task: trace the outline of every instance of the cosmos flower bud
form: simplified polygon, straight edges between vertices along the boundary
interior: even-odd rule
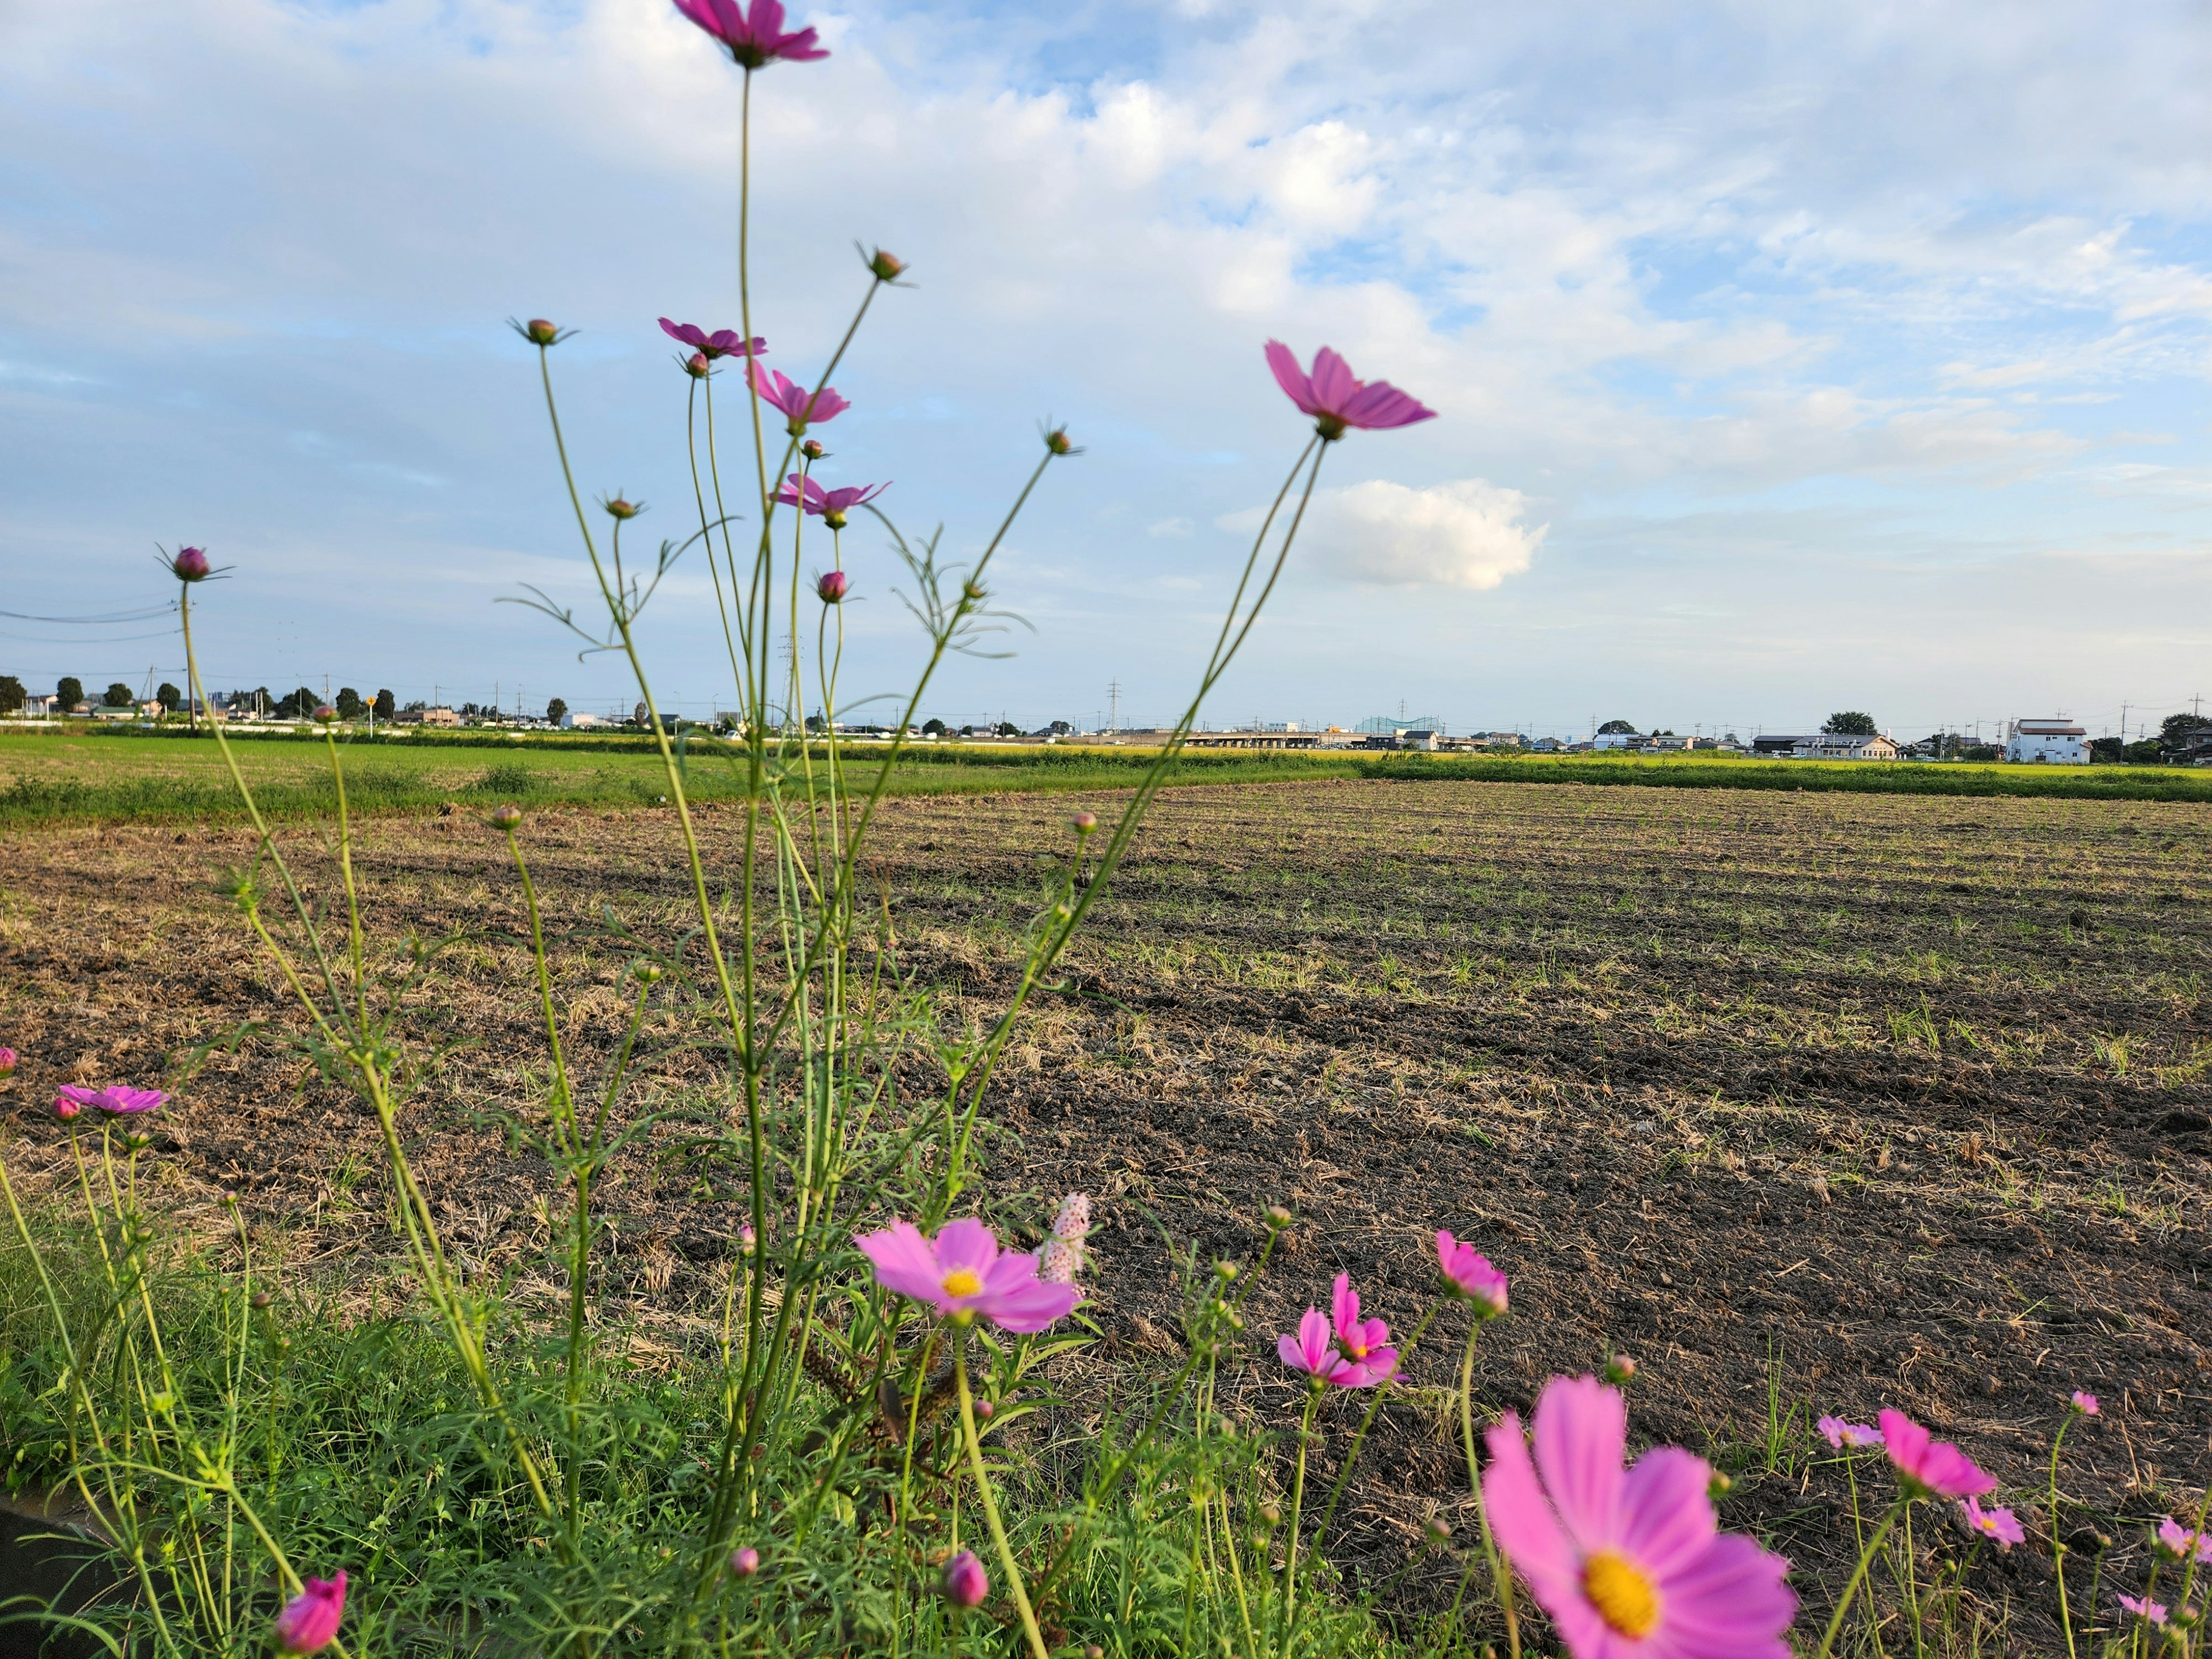
[[[1065,457],[1077,453],[1071,441],[1065,426],[1048,429],[1044,435],[1045,447],[1054,456]]]
[[[1638,1370],[1637,1362],[1626,1354],[1615,1354],[1606,1363],[1603,1375],[1607,1382],[1616,1386],[1624,1385],[1634,1378]]]
[[[817,582],[817,596],[824,604],[839,604],[848,591],[848,574],[842,570],[835,570],[822,574]]]
[[[616,520],[624,521],[636,517],[641,509],[640,505],[632,503],[618,495],[603,501],[604,509]]]
[[[10,1048],[0,1046],[0,1078],[9,1076],[16,1070],[19,1061],[17,1053]]]
[[[543,319],[532,319],[524,325],[521,331],[529,341],[542,347],[549,346],[557,342],[560,337],[560,331],[553,322]]]
[[[828,453],[819,441],[809,438],[799,445],[799,453],[811,462],[823,459]]]
[[[990,1401],[979,1399],[974,1401],[974,1411],[978,1419],[988,1422],[995,1414],[995,1408]]]
[[[1440,1542],[1449,1540],[1451,1535],[1451,1528],[1439,1516],[1431,1516],[1425,1524],[1425,1530],[1431,1540]]]
[[[273,1304],[274,1298],[272,1293],[266,1291],[260,1291],[253,1293],[250,1298],[251,1305],[257,1310],[265,1310]]]
[[[1237,1263],[1224,1260],[1218,1262],[1214,1271],[1218,1279],[1225,1283],[1233,1281],[1238,1275],[1239,1270]]]
[[[1265,1213],[1266,1219],[1271,1230],[1279,1231],[1291,1224],[1292,1218],[1291,1212],[1280,1205],[1268,1206]]]
[[[1730,1476],[1717,1468],[1711,1471],[1708,1482],[1708,1498],[1717,1503],[1732,1490],[1734,1483]]]
[[[327,704],[319,704],[313,711],[313,718],[317,723],[327,725],[335,722],[337,718],[337,712],[333,706]]]
[[[665,975],[665,970],[659,964],[648,961],[641,961],[635,964],[632,971],[636,978],[647,984],[658,983]]]
[[[522,822],[523,814],[519,805],[512,803],[505,803],[495,808],[490,815],[490,822],[493,826],[505,831],[511,831]]]
[[[1097,822],[1096,815],[1087,811],[1076,813],[1072,821],[1074,828],[1079,835],[1086,835],[1095,829]]]
[[[879,282],[889,283],[896,279],[907,267],[903,262],[886,251],[878,248],[872,251],[867,260],[867,267]]]
[[[941,1588],[945,1599],[957,1608],[972,1608],[981,1604],[989,1592],[989,1580],[981,1564],[972,1552],[962,1549],[945,1563],[941,1577]]]
[[[171,562],[171,570],[180,580],[189,583],[198,582],[207,578],[210,572],[210,565],[207,555],[198,547],[182,548]]]
[[[706,379],[709,373],[709,359],[702,350],[692,354],[684,361],[684,367],[686,373],[695,379]]]
[[[80,1114],[84,1107],[76,1100],[63,1095],[54,1102],[52,1110],[57,1117],[64,1121],[73,1119]]]
[[[286,1655],[309,1655],[322,1651],[336,1639],[343,1609],[346,1575],[342,1570],[333,1580],[307,1579],[301,1594],[288,1602],[276,1621],[275,1633],[279,1651]]]
[[[1265,1528],[1272,1529],[1280,1524],[1282,1517],[1280,1509],[1272,1502],[1261,1506],[1257,1513],[1258,1518]]]
[[[733,1577],[742,1579],[752,1577],[759,1571],[760,1560],[758,1551],[752,1547],[744,1547],[732,1552],[728,1559],[729,1571]]]

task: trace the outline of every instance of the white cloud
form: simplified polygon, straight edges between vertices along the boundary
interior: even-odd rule
[[[1528,570],[1549,528],[1522,524],[1527,499],[1521,492],[1471,477],[1419,489],[1383,479],[1318,492],[1301,529],[1297,556],[1304,562],[1364,583],[1383,586],[1431,586],[1484,590]],[[1255,510],[1228,516],[1222,526],[1244,532],[1256,527],[1261,515]]]

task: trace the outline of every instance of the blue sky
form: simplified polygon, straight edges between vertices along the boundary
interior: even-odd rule
[[[1332,345],[1438,409],[1437,422],[1336,447],[1315,525],[1213,716],[1347,722],[1404,705],[1465,726],[1790,726],[1862,707],[1900,734],[2063,709],[2102,730],[2211,695],[2212,580],[2212,35],[2200,6],[2003,5],[1266,3],[922,7],[883,2],[808,11],[835,54],[759,80],[756,325],[787,373],[819,364],[860,290],[855,237],[908,258],[915,286],[884,297],[838,382],[855,407],[826,428],[830,482],[894,480],[885,507],[972,550],[1030,464],[1040,417],[1066,419],[1089,452],[1050,478],[1004,556],[1001,595],[1032,624],[1010,660],[957,664],[934,712],[1089,722],[1118,680],[1125,718],[1164,716],[1193,676],[1249,522],[1304,438],[1260,360],[1265,339]],[[154,544],[204,543],[234,575],[205,596],[210,679],[627,706],[621,677],[501,597],[526,583],[586,597],[528,355],[502,319],[544,314],[580,331],[555,357],[582,481],[651,503],[641,529],[683,534],[684,387],[654,317],[734,325],[736,74],[663,0],[188,0],[0,4],[0,611],[82,617],[161,600]],[[133,624],[93,629],[0,617],[0,667],[32,684],[176,676],[176,647]],[[660,686],[700,713],[730,699],[704,571],[678,572],[646,620]],[[892,690],[917,657],[883,538],[855,524],[851,687]]]

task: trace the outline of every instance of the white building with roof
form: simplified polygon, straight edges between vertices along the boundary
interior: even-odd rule
[[[2091,761],[2085,728],[2065,716],[2045,719],[2023,719],[2012,721],[2004,753],[2006,761],[2048,763],[2087,764]]]

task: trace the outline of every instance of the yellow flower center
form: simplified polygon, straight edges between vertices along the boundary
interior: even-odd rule
[[[979,1293],[982,1288],[982,1282],[975,1273],[965,1268],[958,1268],[947,1274],[941,1281],[941,1288],[946,1295],[958,1298],[970,1297]]]
[[[1654,1585],[1643,1572],[1618,1554],[1605,1550],[1589,1556],[1583,1569],[1583,1588],[1591,1603],[1613,1631],[1632,1639],[1647,1637],[1657,1624],[1661,1604]]]

